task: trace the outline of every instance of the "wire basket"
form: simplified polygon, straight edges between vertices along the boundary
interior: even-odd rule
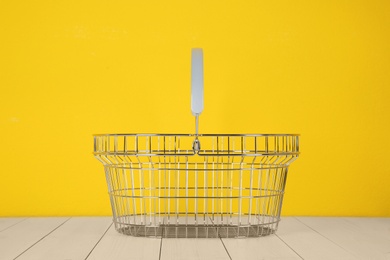
[[[275,232],[278,226],[286,182],[288,167],[299,155],[299,135],[198,135],[202,148],[198,153],[194,153],[193,146],[194,135],[119,134],[116,135],[95,135],[94,140],[94,153],[96,158],[104,164],[114,221],[116,230],[121,233],[134,236],[171,237],[254,237],[267,235]]]
[[[117,231],[126,235],[147,237],[202,238],[233,237],[255,237],[269,235],[276,231],[279,223],[288,169],[289,165],[299,156],[299,136],[290,134],[249,134],[245,135],[223,134],[198,134],[199,116],[203,110],[203,53],[201,49],[192,49],[192,92],[191,109],[195,119],[195,134],[107,134],[94,136],[94,155],[104,166],[115,227]]]

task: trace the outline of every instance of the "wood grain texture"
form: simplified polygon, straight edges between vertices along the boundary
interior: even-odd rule
[[[19,257],[18,260],[45,260],[62,259],[83,260],[86,258],[93,248],[104,234],[111,224],[112,220],[108,217],[103,218],[85,217],[79,217],[75,218],[72,218],[57,229]]]
[[[285,259],[302,259],[298,255],[281,240],[275,235],[271,235],[269,236],[256,238],[240,239],[228,238],[230,239],[222,239],[232,259],[237,260],[250,260]]]
[[[379,232],[374,232],[360,225],[355,224],[342,218],[332,218],[326,217],[310,218],[300,217],[298,219],[328,239],[359,259],[365,259],[390,260],[390,242],[382,238]],[[369,218],[365,221],[369,222]]]
[[[112,225],[106,234],[96,246],[87,259],[90,260],[108,260],[106,259],[115,260],[159,260],[161,238],[152,238],[136,237],[128,236],[118,233]]]
[[[359,227],[364,231],[362,232],[370,233],[371,236],[375,236],[376,237],[381,238],[385,241],[387,241],[386,245],[390,244],[390,218],[370,218],[354,217],[351,217],[347,218],[342,218],[344,219],[348,222],[358,226]]]
[[[280,223],[280,228],[277,233],[277,236],[281,239],[300,256],[304,259],[356,259],[356,257],[336,243],[330,240],[314,230],[310,228],[296,219],[297,218],[282,218],[282,221]]]
[[[6,218],[2,217],[1,219],[0,217],[0,232],[8,228],[17,224],[26,219],[27,218]]]
[[[61,225],[70,218],[29,218],[1,232],[0,233],[0,259],[3,260],[14,259],[25,251],[31,249],[31,247]]]
[[[115,230],[110,217],[75,217],[69,218],[1,218],[0,225],[3,229],[0,233],[0,260],[45,260],[68,259],[77,260],[81,259],[96,260],[126,260],[130,259],[149,260],[167,260],[174,259],[205,260],[209,259],[222,260],[237,260],[314,259],[357,259],[390,260],[390,218],[359,218],[283,217],[277,234],[258,238],[221,239],[217,238],[180,239],[174,238],[153,238],[133,237],[120,234]]]
[[[194,260],[230,260],[229,256],[224,247],[222,241],[218,238],[206,239],[208,238],[188,239],[183,239],[170,238],[166,239],[163,239],[161,251],[161,260],[179,260],[183,259]]]

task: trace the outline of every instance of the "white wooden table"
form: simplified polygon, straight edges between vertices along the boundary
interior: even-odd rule
[[[0,218],[0,260],[16,259],[41,260],[67,260],[86,259],[90,260],[143,259],[208,259],[212,260],[227,259],[241,260],[250,259],[381,259],[390,260],[390,218],[336,218],[314,217],[283,217],[277,234],[259,238],[233,239],[179,239],[139,238],[122,235],[116,232],[109,217],[59,217],[57,218]]]

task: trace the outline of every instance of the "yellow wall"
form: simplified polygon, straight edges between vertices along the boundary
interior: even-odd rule
[[[283,215],[329,215],[390,216],[390,169],[387,165],[390,157],[390,29],[390,1],[370,1],[127,1],[1,1],[0,9],[0,216],[40,215],[106,215],[111,214],[102,165],[92,155],[92,134],[122,132],[193,133],[194,121],[190,111],[190,48],[203,46],[205,58],[205,110],[201,117],[200,132],[205,133],[301,133],[301,157],[291,166],[283,211]]]

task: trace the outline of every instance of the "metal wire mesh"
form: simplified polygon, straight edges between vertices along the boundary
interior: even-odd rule
[[[194,154],[192,146],[195,135],[121,134],[114,135],[94,135],[94,155],[104,166],[115,226],[116,230],[121,233],[134,236],[159,237],[196,237],[200,238],[225,237],[254,237],[268,235],[276,231],[279,223],[288,167],[299,156],[299,135],[199,135],[200,149],[198,154]]]

